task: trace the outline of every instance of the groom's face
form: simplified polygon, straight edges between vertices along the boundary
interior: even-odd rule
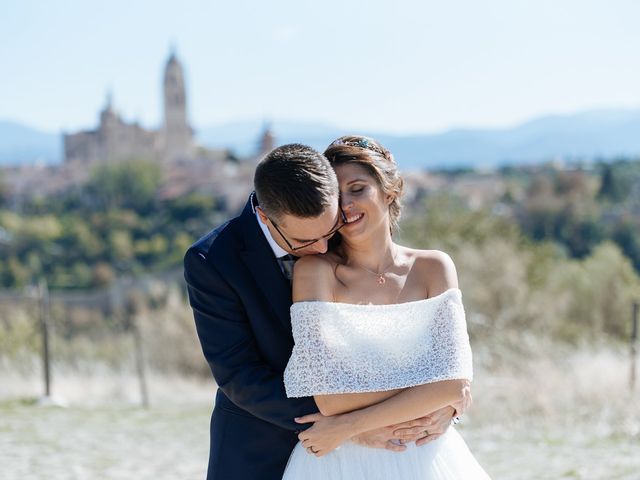
[[[302,256],[312,254],[325,253],[328,248],[328,242],[332,235],[342,224],[342,216],[338,206],[337,197],[326,210],[319,217],[307,218],[297,217],[293,215],[285,214],[275,224],[260,210],[260,218],[268,227],[274,240],[286,251],[297,256]]]

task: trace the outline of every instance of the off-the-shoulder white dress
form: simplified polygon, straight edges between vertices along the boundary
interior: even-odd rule
[[[393,305],[360,305],[325,302],[296,302],[290,308],[295,345],[284,375],[285,386],[289,397],[342,393],[357,393],[390,390],[450,379],[472,379],[472,360],[460,290],[450,289],[440,295],[428,299]],[[420,480],[484,480],[489,478],[470,452],[461,436],[452,426],[442,437],[424,446],[409,444],[403,453],[364,447],[348,442],[323,457],[316,457],[307,453],[300,443],[291,454],[283,480],[373,480],[377,479]]]

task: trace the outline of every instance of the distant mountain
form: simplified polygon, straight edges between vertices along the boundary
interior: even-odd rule
[[[349,131],[329,124],[297,121],[275,121],[269,124],[278,144],[297,142],[322,150],[334,139],[345,133],[367,134],[378,139],[393,152],[400,165],[403,169],[462,167],[491,167],[513,164],[531,164],[559,158],[568,159],[591,159],[621,156],[640,156],[640,110],[596,110],[569,115],[561,115],[541,117],[511,128],[495,129],[454,129],[443,133],[404,136],[368,131]],[[30,163],[39,160],[49,163],[59,161],[62,154],[61,136],[37,131],[16,123],[0,121],[0,165]],[[241,156],[252,155],[257,149],[265,124],[258,120],[230,123],[198,129],[196,133],[198,142],[208,147],[229,148]]]
[[[610,158],[618,156],[640,156],[640,110],[597,110],[570,115],[541,117],[512,128],[496,129],[454,129],[444,133],[405,136],[388,134],[381,132],[349,132],[336,126],[299,122],[272,122],[271,127],[278,144],[294,142],[303,143],[322,150],[334,139],[345,133],[367,134],[379,140],[393,152],[401,167],[405,169],[440,167],[491,167],[513,164],[530,164],[559,158],[568,159],[583,159]],[[242,154],[255,152],[264,125],[255,121],[221,125],[201,130],[198,137],[203,144],[218,147],[227,146]]]
[[[15,122],[0,120],[0,166],[7,165],[15,165],[41,163],[49,164],[58,163],[62,155],[62,139],[60,134],[43,132]]]
[[[439,166],[465,166],[488,167],[512,164],[530,164],[552,159],[581,159],[610,158],[618,156],[640,156],[640,110],[628,111],[602,110],[563,116],[547,116],[530,121],[513,128],[486,130],[471,130],[459,129],[436,135],[425,135],[406,137],[386,137],[388,146],[404,168]]]
[[[197,131],[196,134],[199,142],[204,145],[217,148],[231,148],[241,156],[254,154],[258,148],[260,140],[265,128],[265,123],[257,120],[253,121],[236,122],[205,128]],[[277,144],[302,143],[323,150],[330,141],[345,133],[340,128],[322,123],[295,121],[275,121],[268,124],[276,139]]]

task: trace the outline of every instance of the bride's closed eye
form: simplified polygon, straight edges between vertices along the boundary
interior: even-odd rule
[[[351,188],[346,192],[341,192],[341,196],[345,193],[347,193],[352,195],[356,194],[355,195],[362,193],[365,189],[365,187],[363,186],[359,186],[361,187]]]
[[[350,193],[354,194],[360,193],[364,191],[366,187],[365,185],[356,185],[358,186],[353,186],[349,191]]]

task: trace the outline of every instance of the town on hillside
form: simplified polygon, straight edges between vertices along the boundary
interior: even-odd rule
[[[0,288],[26,286],[35,276],[45,272],[55,288],[84,288],[105,285],[118,276],[180,265],[182,252],[202,234],[240,211],[251,191],[254,169],[259,160],[279,143],[266,123],[252,154],[241,156],[229,148],[211,149],[197,143],[190,121],[183,64],[173,51],[166,60],[163,77],[163,118],[157,129],[146,129],[137,123],[126,121],[115,108],[109,93],[95,128],[63,134],[64,161],[56,165],[29,165],[0,168],[0,251],[6,252],[7,264],[0,267]],[[450,223],[465,216],[459,212],[481,212],[517,226],[525,236],[536,242],[555,241],[570,258],[584,258],[602,241],[613,240],[640,272],[640,162],[636,159],[608,159],[600,162],[589,161],[579,162],[548,161],[524,166],[507,166],[492,169],[422,170],[403,171],[405,185],[403,201],[405,221],[424,217],[428,233],[435,214],[443,211]],[[65,269],[70,265],[78,270],[74,273]]]

